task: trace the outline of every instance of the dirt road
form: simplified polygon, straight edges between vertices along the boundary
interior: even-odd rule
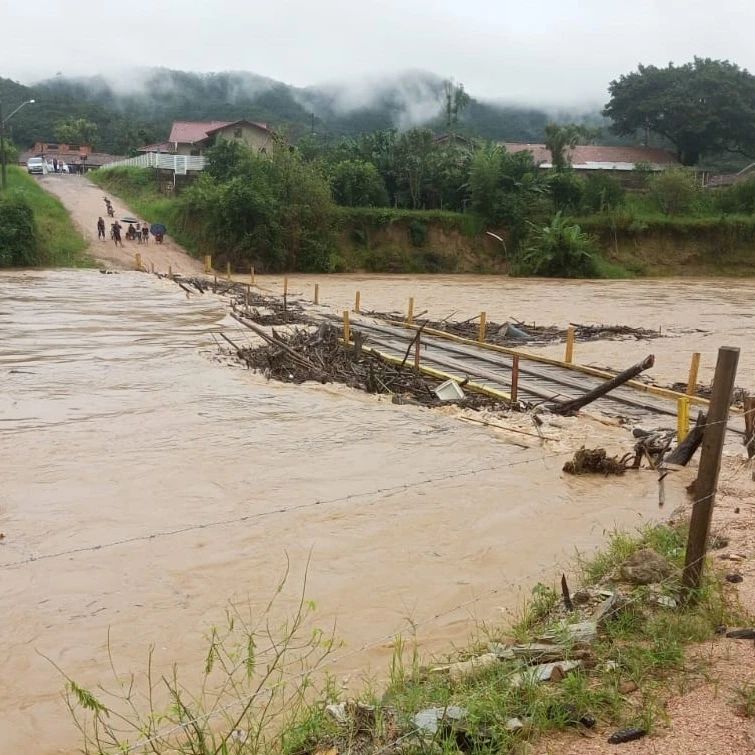
[[[124,247],[116,247],[109,238],[105,241],[98,240],[96,226],[98,217],[102,216],[106,221],[107,229],[112,221],[106,216],[103,198],[105,192],[83,176],[52,174],[38,179],[45,189],[59,197],[71,214],[73,220],[90,244],[88,253],[109,268],[133,269],[137,251],[141,254],[143,264],[149,270],[153,264],[156,271],[167,272],[170,266],[174,273],[193,274],[202,271],[201,263],[192,257],[168,236],[162,245],[155,244],[152,237],[147,245],[123,240]],[[110,197],[115,211],[115,218],[138,217],[118,197]]]

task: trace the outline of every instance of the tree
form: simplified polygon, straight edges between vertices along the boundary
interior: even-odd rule
[[[97,142],[99,132],[97,124],[85,118],[78,118],[70,117],[62,121],[58,122],[55,128],[55,135],[59,142],[80,145],[82,144],[93,145]]]
[[[399,186],[404,185],[408,190],[412,209],[418,209],[424,183],[430,166],[430,162],[433,149],[433,133],[428,129],[415,128],[402,133],[396,141],[394,154],[397,174],[399,179]]]
[[[660,211],[667,215],[676,215],[691,211],[699,196],[700,190],[693,174],[686,170],[681,169],[663,171],[653,176],[649,181],[649,195]]]
[[[345,206],[364,206],[368,207],[385,206],[388,201],[388,197],[385,185],[376,167],[371,163],[361,160],[347,160],[336,164],[332,169],[330,181],[333,197],[337,204]]]
[[[531,237],[519,264],[521,273],[549,277],[580,278],[597,276],[596,252],[593,240],[577,225],[568,223],[559,212],[553,217],[548,225],[541,227],[531,224]]]
[[[473,210],[490,226],[503,226],[508,230],[514,247],[518,246],[525,232],[527,222],[540,214],[538,204],[547,192],[546,180],[537,167],[530,152],[508,153],[502,146],[489,145],[476,152],[472,160],[469,181],[469,191]]]
[[[456,84],[453,79],[448,79],[443,82],[444,92],[444,108],[446,120],[446,126],[450,132],[458,122],[461,112],[469,105],[471,100],[464,88],[463,84]]]
[[[581,141],[590,141],[597,137],[599,131],[576,124],[564,124],[548,123],[544,128],[545,145],[551,154],[551,162],[554,169],[563,170],[570,166],[571,161],[568,151],[576,146]]]
[[[666,68],[639,65],[638,71],[623,75],[609,85],[610,100],[602,113],[613,120],[612,130],[619,135],[634,135],[639,129],[661,135],[675,146],[680,161],[685,165],[696,165],[705,154],[728,151],[755,158],[755,76],[731,62],[695,57],[692,63],[676,66],[670,63]]]

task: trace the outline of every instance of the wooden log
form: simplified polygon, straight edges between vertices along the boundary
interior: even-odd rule
[[[642,362],[638,363],[618,374],[616,376],[578,398],[560,402],[553,402],[550,407],[553,412],[562,415],[567,415],[575,413],[582,408],[627,382],[654,365],[654,355],[649,355]]]
[[[748,396],[744,398],[744,404],[745,436],[743,440],[743,444],[747,450],[748,458],[755,456],[755,397]]]
[[[707,415],[703,412],[699,412],[695,425],[686,436],[664,460],[664,464],[670,464],[686,466],[692,458],[702,442]]]

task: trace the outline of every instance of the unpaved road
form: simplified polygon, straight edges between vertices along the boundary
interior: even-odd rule
[[[112,221],[106,214],[103,198],[106,194],[104,190],[90,182],[86,177],[80,176],[52,174],[38,179],[45,189],[59,197],[71,214],[73,220],[90,244],[88,253],[107,267],[133,270],[137,251],[142,255],[142,264],[149,270],[152,264],[157,272],[168,272],[169,266],[174,273],[194,274],[203,272],[201,263],[192,257],[168,236],[162,245],[155,244],[151,236],[148,244],[140,244],[123,239],[123,247],[116,247],[109,237],[107,241],[98,240],[96,224],[100,216],[104,217],[108,230]],[[137,217],[118,197],[110,196],[116,218]]]

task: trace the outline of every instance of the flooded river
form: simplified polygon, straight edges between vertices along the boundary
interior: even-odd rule
[[[655,368],[648,373],[659,383],[686,382],[692,351],[701,351],[700,380],[711,381],[719,345],[737,346],[742,349],[737,385],[755,389],[755,351],[752,347],[755,322],[755,282],[751,279],[662,279],[605,281],[518,279],[501,276],[349,275],[289,276],[290,290],[312,300],[315,282],[319,284],[321,302],[338,310],[353,307],[355,290],[360,290],[362,309],[406,313],[409,297],[415,297],[414,313],[426,311],[429,318],[438,319],[451,316],[460,321],[485,311],[488,321],[504,322],[517,320],[566,328],[569,323],[625,325],[663,331],[670,336],[660,341],[595,341],[577,344],[575,361],[599,367],[623,368],[639,361],[652,351],[656,356]],[[282,278],[278,276],[256,276],[259,284],[279,294],[282,290]],[[540,349],[549,356],[563,358],[563,344]]]
[[[102,275],[95,271],[0,273],[0,370],[5,388],[0,396],[0,455],[3,465],[0,530],[2,684],[0,688],[0,753],[73,753],[79,741],[61,701],[62,680],[45,656],[88,686],[107,676],[106,634],[121,669],[144,670],[149,645],[156,646],[156,663],[202,663],[203,636],[232,599],[257,604],[269,598],[289,559],[293,602],[310,552],[308,590],[323,624],[334,621],[347,649],[368,647],[339,664],[338,674],[371,668],[380,673],[390,653],[388,635],[407,631],[409,619],[419,623],[418,638],[428,651],[466,638],[472,618],[495,620],[502,609],[513,609],[537,580],[551,581],[576,548],[588,551],[603,541],[607,528],[631,527],[658,516],[656,480],[649,471],[615,480],[564,478],[560,470],[566,455],[583,441],[611,443],[627,436],[589,420],[566,420],[560,442],[523,448],[508,444],[486,428],[463,423],[451,415],[401,405],[332,386],[284,386],[216,361],[215,332],[224,327],[236,340],[244,337],[214,297],[188,296],[172,283],[136,273]],[[629,319],[608,300],[593,317],[567,302],[561,290],[545,284],[549,305],[541,304],[536,287],[500,293],[506,300],[489,317],[512,315],[544,321]],[[418,310],[477,309],[484,297],[467,283],[441,279],[431,295],[428,281],[415,288]],[[685,303],[709,326],[707,311],[731,308],[736,284],[720,291],[719,302]],[[668,509],[681,501],[682,478],[667,485]],[[329,279],[323,295],[336,297],[335,285],[354,287],[355,280]],[[637,283],[636,296],[651,300],[659,291]],[[632,324],[659,325],[660,311],[654,320],[647,314]],[[367,285],[362,283],[364,307],[372,307]],[[614,345],[626,362],[625,345]]]

